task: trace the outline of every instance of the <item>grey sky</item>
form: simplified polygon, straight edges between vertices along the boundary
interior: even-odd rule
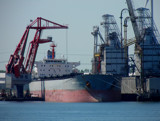
[[[8,62],[10,54],[14,54],[13,53],[21,38],[26,27],[30,23],[30,19],[35,19],[38,17],[42,17],[61,24],[68,24],[69,27],[68,32],[68,61],[79,61],[82,63],[79,69],[83,69],[87,68],[91,69],[91,62],[93,51],[93,36],[91,35],[92,29],[95,24],[100,26],[100,22],[102,22],[102,14],[110,14],[114,15],[120,29],[120,12],[123,8],[127,8],[125,0],[0,0],[0,70],[5,70],[5,64]],[[44,38],[48,36],[48,35],[53,37],[53,39],[57,45],[56,51],[57,53],[57,58],[62,56],[66,54],[66,30],[48,30],[44,31],[42,37]],[[158,11],[160,11],[159,4],[160,6],[160,0],[154,0],[154,19],[157,26],[160,32],[160,15]],[[36,60],[42,60],[46,54],[47,50],[50,49],[49,44],[40,45],[38,51],[37,55]],[[144,7],[146,0],[134,0],[135,7]],[[33,38],[34,31],[30,31],[30,36],[27,42],[30,42]],[[132,37],[133,35],[132,27],[130,25],[129,30],[130,34],[129,37]],[[150,8],[150,1],[146,7]],[[125,13],[124,17],[129,14]]]

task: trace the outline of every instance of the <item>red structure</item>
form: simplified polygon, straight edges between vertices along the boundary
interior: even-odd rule
[[[57,46],[53,43],[49,46],[52,47],[52,59],[56,58],[55,57],[55,49],[53,49]]]
[[[17,78],[22,74],[24,73],[31,74],[35,59],[39,44],[48,43],[46,42],[51,42],[51,40],[50,38],[46,39],[42,39],[40,38],[41,36],[42,30],[49,29],[66,29],[69,27],[62,25],[61,25],[43,18],[39,17],[37,19],[33,21],[30,25],[27,26],[25,31],[17,47],[16,48],[15,52],[10,57],[8,64],[6,66],[6,73],[14,73],[15,77]],[[33,39],[30,43],[29,46],[25,60],[24,59],[24,55],[27,41],[30,29],[35,29],[36,31],[36,32]]]

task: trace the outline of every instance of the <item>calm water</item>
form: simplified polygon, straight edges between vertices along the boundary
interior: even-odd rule
[[[125,102],[105,103],[58,103],[38,102],[0,102],[0,121],[160,121],[160,102],[153,103],[149,102],[145,103],[137,102]]]

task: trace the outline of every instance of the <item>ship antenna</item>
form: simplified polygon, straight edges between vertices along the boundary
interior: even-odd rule
[[[66,60],[68,60],[68,29],[66,29]]]

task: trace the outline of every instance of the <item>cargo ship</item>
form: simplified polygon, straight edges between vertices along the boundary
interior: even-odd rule
[[[30,93],[34,96],[38,97],[42,97],[46,100],[44,101],[57,102],[92,102],[113,101],[119,101],[120,99],[120,91],[119,86],[120,88],[120,83],[117,81],[115,77],[111,75],[97,74],[89,74],[85,75],[77,72],[77,68],[76,70],[75,67],[81,64],[78,62],[67,62],[67,60],[63,59],[51,59],[49,55],[48,58],[43,60],[35,63],[35,72],[33,80],[29,85]],[[51,51],[48,51],[48,56],[50,52]]]
[[[45,101],[56,102],[98,102],[117,101],[121,101],[121,75],[126,75],[126,71],[124,70],[126,62],[124,58],[123,59],[124,54],[124,50],[120,46],[119,37],[119,33],[115,25],[116,23],[113,15],[105,14],[107,15],[103,15],[104,22],[103,23],[104,28],[108,28],[105,26],[108,26],[112,31],[107,30],[108,31],[108,35],[107,41],[102,42],[100,46],[96,44],[98,40],[94,42],[94,56],[92,62],[92,73],[88,74],[84,74],[78,73],[76,67],[80,65],[80,62],[69,62],[65,59],[55,59],[55,53],[54,48],[56,47],[55,44],[51,44],[52,51],[48,50],[47,58],[42,61],[35,62],[35,72],[33,81],[29,85],[30,92],[33,96],[44,97]],[[92,35],[96,38],[98,32],[98,28],[94,27]],[[105,22],[111,20],[110,24]],[[116,30],[113,31],[113,27]],[[114,27],[113,26],[114,23]]]
[[[116,80],[113,79],[113,76],[109,75],[77,75],[75,76],[70,77],[66,78],[48,79],[34,81],[30,83],[29,87],[32,94],[32,95],[45,98],[45,101],[56,102],[99,102],[114,101],[118,101],[120,100],[120,96],[119,85],[115,85]]]

